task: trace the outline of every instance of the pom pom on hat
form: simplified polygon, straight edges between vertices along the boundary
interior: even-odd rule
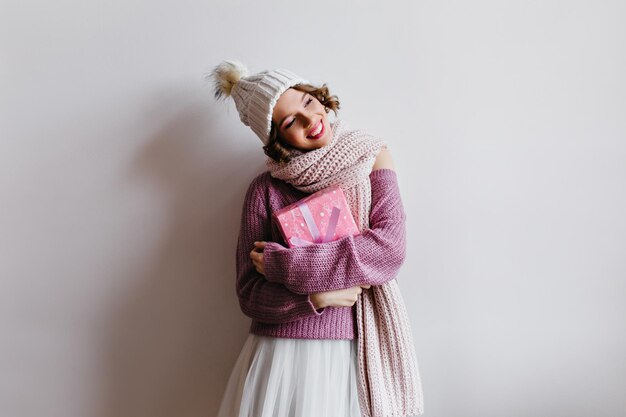
[[[235,60],[225,60],[215,67],[211,73],[207,75],[207,78],[212,78],[214,84],[213,88],[214,98],[218,100],[229,97],[234,86],[242,77],[246,77],[248,75],[248,71],[245,65],[239,61]]]
[[[232,59],[223,61],[212,70],[205,78],[213,81],[213,95],[217,101],[229,96],[234,100],[240,119],[245,125],[250,127],[253,131],[265,145],[269,143],[269,138],[273,109],[280,95],[287,89],[297,84],[306,84],[310,82],[286,69],[265,70],[249,76],[246,66],[237,60]]]

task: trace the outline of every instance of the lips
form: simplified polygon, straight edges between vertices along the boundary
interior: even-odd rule
[[[313,136],[310,135],[306,137],[310,139],[319,139],[325,132],[325,127],[322,121],[320,119],[320,122],[310,131],[312,132],[319,128],[319,127],[321,123],[321,129],[319,133],[317,135]]]

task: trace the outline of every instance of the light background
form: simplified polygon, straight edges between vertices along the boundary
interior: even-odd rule
[[[3,0],[0,10],[0,415],[8,417],[178,417],[213,416],[251,320],[240,312],[234,289],[235,247],[244,194],[249,181],[264,169],[260,140],[240,122],[233,103],[215,103],[202,76],[225,58],[240,59],[253,72],[281,66],[328,87],[341,99],[341,117],[387,139],[394,159],[407,216],[408,257],[398,277],[411,317],[423,385],[426,417],[566,416],[626,416],[626,220],[626,3],[619,1],[543,1],[267,2]]]

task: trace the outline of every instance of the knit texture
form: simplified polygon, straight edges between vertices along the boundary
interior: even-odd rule
[[[290,149],[291,160],[286,163],[278,162],[270,158],[265,160],[272,177],[281,179],[302,191],[312,193],[326,188],[333,185],[340,185],[348,201],[352,207],[355,220],[359,219],[359,213],[366,213],[369,209],[369,199],[370,193],[368,176],[371,172],[375,159],[386,142],[383,138],[373,135],[362,129],[353,128],[344,119],[338,119],[330,123],[331,138],[327,144],[319,148],[305,151],[294,148]],[[368,226],[368,216],[357,222],[361,229]]]
[[[249,126],[252,130],[261,140],[264,145],[269,144],[269,138],[273,109],[277,101],[284,91],[297,84],[311,84],[307,80],[286,69],[265,70],[255,74],[249,75],[246,66],[238,60],[224,60],[209,73],[207,78],[214,81],[214,97],[218,100],[230,96],[234,101],[243,125]]]
[[[356,305],[348,307],[327,307],[316,310],[308,297],[310,293],[346,288],[362,284],[380,285],[394,278],[404,261],[406,252],[405,233],[405,216],[395,171],[390,169],[381,169],[370,172],[371,196],[370,227],[355,236],[346,236],[335,241],[289,249],[271,215],[272,212],[295,202],[309,195],[276,178],[272,178],[268,171],[258,175],[249,185],[244,201],[236,254],[236,290],[242,312],[252,318],[250,332],[259,335],[278,337],[319,339],[355,339],[357,334],[356,321]],[[249,255],[254,247],[254,241],[268,241],[264,253],[265,276],[257,271]]]
[[[290,71],[285,69],[277,69],[273,70],[266,70],[259,73],[246,77],[242,77],[232,90],[232,96],[235,101],[242,122],[251,128],[264,144],[269,144],[269,134],[271,130],[271,121],[273,109],[279,97],[289,88],[297,84],[309,84],[308,80],[302,78]]]
[[[361,411],[365,417],[409,416],[423,413],[421,387],[410,324],[402,295],[395,278],[375,285],[360,294],[355,305],[358,343],[358,366],[359,376],[358,387]],[[327,145],[307,152],[294,150],[290,161],[284,164],[268,159],[268,164],[272,176],[285,180],[301,191],[313,192],[335,185],[341,185],[359,230],[366,231],[370,222],[371,186],[368,176],[377,154],[385,143],[383,139],[372,135],[361,129],[352,129],[340,118],[332,126],[332,137]],[[332,269],[324,279],[335,281],[334,275],[352,274],[351,265],[334,265],[346,268],[342,270]],[[307,267],[314,270],[321,268],[327,263],[325,258],[310,258]],[[290,279],[307,285],[304,289],[311,291],[314,287],[300,275],[292,274]],[[282,252],[294,252],[299,255],[301,251],[289,249]],[[270,281],[275,281],[270,272],[266,277]],[[289,268],[292,264],[286,263],[282,267]]]

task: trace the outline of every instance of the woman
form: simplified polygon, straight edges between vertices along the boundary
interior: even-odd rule
[[[289,71],[281,69],[250,75],[239,61],[224,61],[209,75],[215,83],[214,98],[233,97],[242,123],[251,128],[263,143],[268,170],[254,178],[246,192],[237,247],[237,294],[242,312],[252,318],[250,333],[241,351],[227,384],[218,416],[286,417],[291,416],[361,416],[357,386],[357,332],[354,306],[360,293],[374,285],[381,285],[395,277],[405,258],[405,218],[393,162],[383,140],[347,126],[343,120],[328,121],[328,112],[339,110],[339,100],[330,95],[326,86],[316,87]],[[341,186],[361,233],[325,243],[288,248],[271,216],[273,212],[299,200],[314,192],[336,184]]]

